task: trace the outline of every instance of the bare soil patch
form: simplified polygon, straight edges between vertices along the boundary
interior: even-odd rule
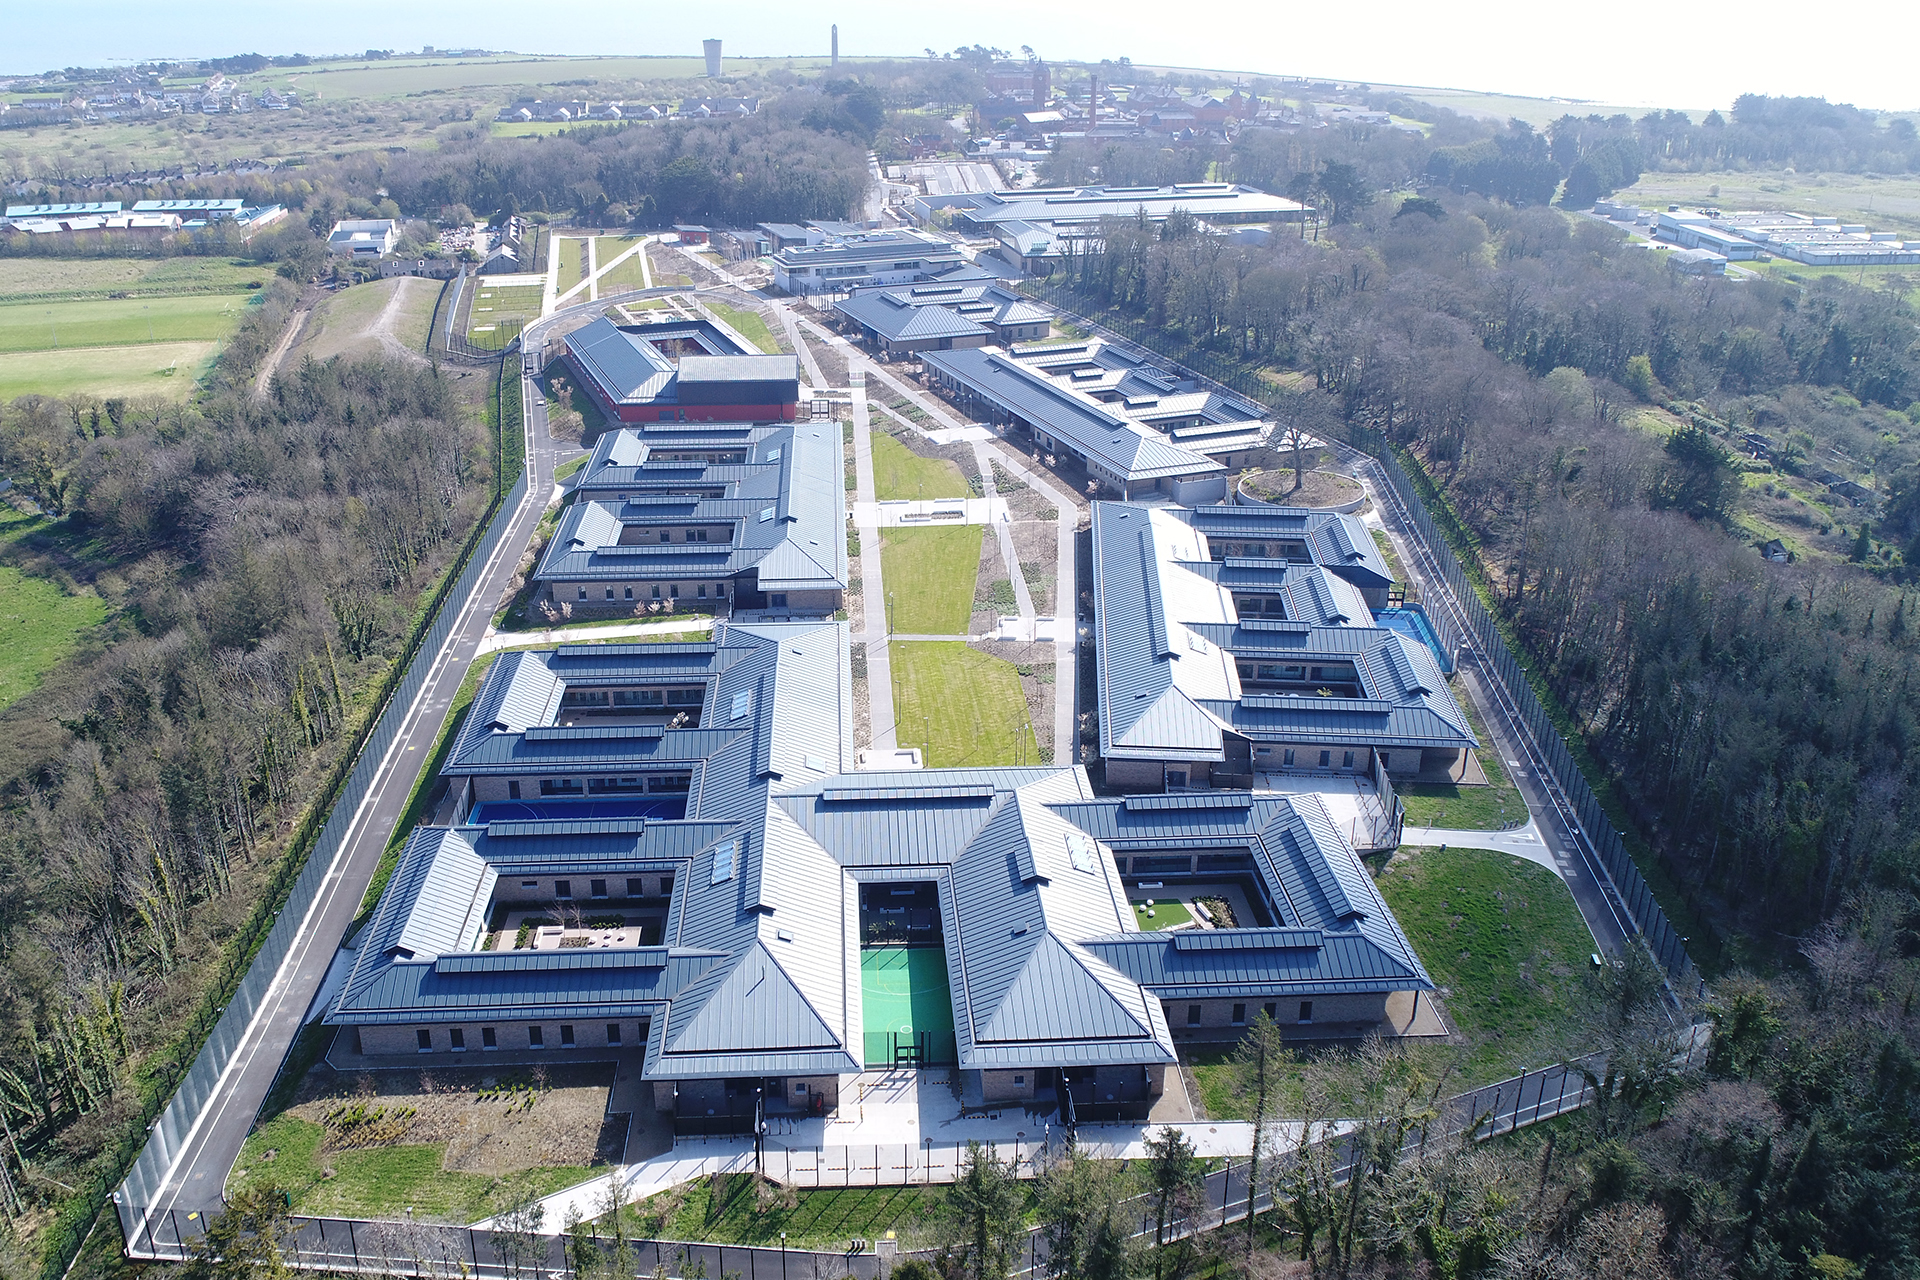
[[[309,1073],[288,1113],[325,1129],[321,1152],[446,1142],[445,1171],[496,1175],[541,1166],[582,1166],[620,1157],[625,1130],[624,1117],[610,1125],[605,1112],[614,1071],[613,1063],[518,1067],[342,1073],[322,1064]]]
[[[1358,482],[1348,477],[1321,470],[1306,470],[1299,488],[1294,487],[1294,472],[1289,468],[1260,473],[1245,480],[1247,490],[1266,500],[1291,506],[1314,507],[1330,507],[1343,505],[1361,498],[1365,492]]]

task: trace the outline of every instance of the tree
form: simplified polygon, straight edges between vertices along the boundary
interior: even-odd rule
[[[283,1242],[292,1229],[288,1192],[278,1186],[263,1184],[234,1193],[228,1200],[226,1210],[209,1222],[184,1270],[188,1280],[282,1280],[292,1274],[283,1255]]]
[[[543,1271],[546,1258],[546,1241],[540,1233],[545,1219],[545,1207],[531,1187],[522,1187],[513,1202],[495,1217],[492,1235],[494,1247],[500,1257],[502,1267],[509,1275],[519,1277],[526,1268]]]
[[[1127,1230],[1117,1220],[1117,1174],[1109,1163],[1090,1160],[1070,1146],[1065,1155],[1051,1164],[1040,1181],[1039,1216],[1048,1246],[1048,1273],[1059,1280],[1119,1280],[1131,1272],[1134,1259]]]
[[[1257,1014],[1233,1052],[1234,1089],[1245,1104],[1254,1128],[1247,1172],[1246,1253],[1252,1253],[1256,1236],[1255,1205],[1259,1189],[1262,1156],[1272,1137],[1271,1126],[1277,1114],[1280,1098],[1280,1086],[1286,1071],[1295,1062],[1292,1053],[1285,1048],[1277,1025],[1264,1009]]]
[[[1688,425],[1677,429],[1665,444],[1665,452],[1674,464],[1654,494],[1655,504],[1680,511],[1697,519],[1723,520],[1728,513],[1737,485],[1730,454],[1710,433],[1700,427]]]
[[[969,1141],[961,1177],[949,1187],[942,1206],[946,1223],[964,1254],[967,1273],[975,1280],[1001,1280],[1008,1270],[1021,1230],[1023,1197],[1012,1163],[1000,1164],[979,1141]]]
[[[1181,1274],[1181,1258],[1171,1256],[1182,1251],[1169,1249],[1168,1229],[1176,1222],[1193,1217],[1204,1204],[1206,1163],[1196,1155],[1192,1143],[1181,1131],[1166,1126],[1147,1140],[1149,1186],[1155,1200],[1155,1280],[1166,1280],[1166,1276]],[[1170,1273],[1168,1262],[1175,1264]]]

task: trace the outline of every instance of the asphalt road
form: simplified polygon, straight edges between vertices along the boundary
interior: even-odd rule
[[[352,823],[324,882],[267,994],[149,1210],[156,1216],[217,1208],[229,1172],[281,1064],[305,1020],[348,926],[354,919],[419,772],[491,620],[493,609],[518,565],[552,493],[555,445],[547,435],[544,398],[536,392],[527,395],[530,484],[469,599],[458,603],[460,613]],[[537,343],[546,321],[529,329]]]

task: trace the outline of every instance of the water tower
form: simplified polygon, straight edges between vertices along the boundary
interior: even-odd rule
[[[708,78],[719,78],[721,74],[722,50],[722,41],[718,39],[708,39],[703,41],[703,46]]]

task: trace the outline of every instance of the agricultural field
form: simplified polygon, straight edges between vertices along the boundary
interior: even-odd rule
[[[95,299],[42,303],[0,303],[0,352],[49,351],[80,347],[108,347],[150,342],[221,341],[236,327],[249,300],[245,295],[189,295],[156,299]]]
[[[263,286],[273,273],[271,267],[216,257],[183,256],[167,258],[53,258],[31,257],[0,258],[0,303],[59,301],[125,295],[142,298],[201,293],[243,293]]]
[[[923,747],[926,768],[1029,764],[1041,763],[1018,673],[1012,664],[958,641],[893,643],[890,648],[895,690],[897,739],[901,747]]]
[[[882,531],[882,571],[890,606],[889,630],[900,635],[963,635],[967,632],[985,532],[981,526],[958,525],[935,528],[888,528]]]
[[[84,394],[105,398],[157,398],[177,402],[187,399],[211,364],[219,346],[210,342],[145,343],[119,347],[95,347],[0,354],[0,403],[30,393],[58,397]]]
[[[538,285],[519,285],[515,286],[481,285],[472,300],[469,318],[469,339],[474,345],[486,348],[504,347],[525,324],[539,317],[543,302],[543,290]],[[568,254],[574,250],[570,242],[566,247]]]
[[[1891,176],[1758,170],[1723,172],[1661,172],[1644,174],[1637,183],[1616,193],[1613,199],[1663,210],[1667,204],[1708,205],[1726,210],[1782,210],[1836,217],[1847,223],[1861,223],[1875,230],[1900,231],[1920,236],[1920,175]],[[1787,262],[1779,265],[1785,270],[1816,271]]]
[[[0,563],[0,709],[39,686],[42,675],[74,651],[81,632],[106,620],[106,603],[89,589],[70,593],[53,579],[25,574],[11,563]],[[9,506],[0,505],[0,556],[11,562],[22,549],[20,540],[51,523],[40,517],[29,516]]]
[[[287,360],[295,362],[309,356],[318,361],[337,356],[424,354],[434,309],[443,288],[441,282],[407,276],[352,287],[335,293],[313,309],[303,325],[299,342],[288,354]]]

